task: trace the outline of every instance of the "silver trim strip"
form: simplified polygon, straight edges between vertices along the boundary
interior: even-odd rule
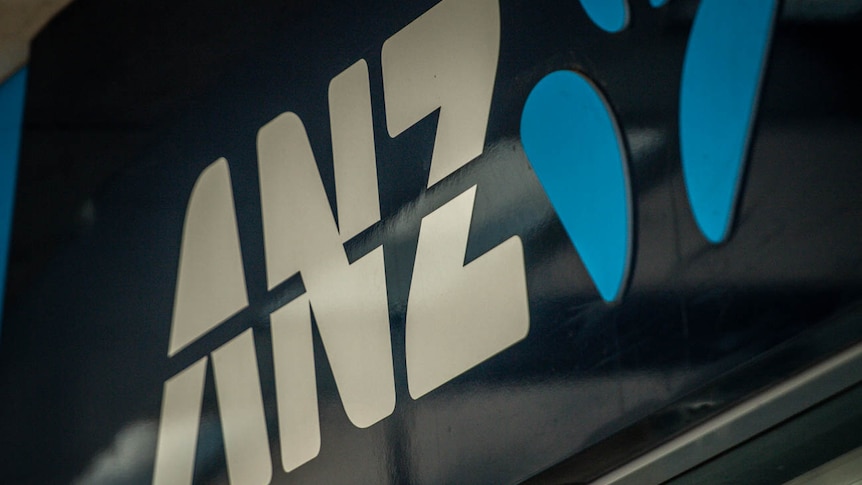
[[[747,400],[602,477],[594,481],[592,485],[638,485],[664,482],[741,443],[759,433],[804,410],[846,389],[862,380],[862,342],[789,379],[766,391]]]

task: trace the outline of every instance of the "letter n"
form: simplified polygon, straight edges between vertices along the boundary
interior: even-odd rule
[[[360,60],[331,81],[329,94],[336,190],[339,218],[337,227],[302,121],[295,113],[282,114],[261,128],[257,140],[268,286],[272,288],[299,272],[307,293],[271,314],[276,387],[283,468],[289,471],[318,455],[320,437],[311,332],[311,311],[314,316],[346,414],[354,425],[365,428],[392,414],[395,406],[395,395],[383,248],[379,247],[350,264],[342,243],[380,218],[367,65]]]

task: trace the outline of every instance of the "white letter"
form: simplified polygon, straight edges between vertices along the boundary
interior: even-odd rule
[[[201,408],[208,358],[205,357],[166,381],[164,387],[153,482],[154,485],[169,485],[192,484],[195,454],[201,415]]]
[[[224,158],[220,158],[202,172],[195,184],[187,208],[183,232],[168,356],[172,356],[177,352],[247,305],[246,287],[228,165]]]
[[[417,399],[427,393],[524,338],[529,330],[529,311],[521,240],[515,235],[464,267],[464,260],[476,189],[475,185],[422,220],[407,310],[406,325],[406,346],[408,383],[411,397]]]
[[[395,137],[440,107],[437,132],[428,183],[430,187],[482,153],[484,144],[499,55],[500,31],[499,5],[497,0],[444,0],[387,40],[381,49],[387,124],[390,136]]]
[[[270,289],[300,271],[345,410],[350,420],[358,427],[367,427],[391,414],[395,405],[394,382],[384,264],[382,246],[352,264],[348,262],[302,122],[294,113],[281,115],[260,129],[258,136],[258,152],[268,285]],[[293,397],[278,395],[279,400]]]
[[[331,80],[329,88],[329,107],[338,219],[338,225],[342,241],[346,241],[380,219],[378,187],[368,71],[365,60],[360,60]]]

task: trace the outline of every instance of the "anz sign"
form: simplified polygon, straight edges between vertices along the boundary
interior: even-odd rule
[[[368,427],[393,413],[396,404],[383,250],[380,246],[351,264],[342,244],[380,219],[368,69],[362,59],[330,81],[329,96],[338,219],[333,217],[302,120],[294,112],[280,115],[258,130],[257,145],[267,276],[270,290],[299,272],[307,292],[270,314],[282,465],[288,472],[317,456],[321,443],[311,326],[312,311],[347,415],[356,427]],[[406,355],[409,392],[415,400],[525,337],[530,325],[522,243],[515,235],[464,267],[464,261],[476,190],[474,186],[422,219],[406,317]],[[429,188],[482,153],[496,73],[500,36],[498,0],[469,1],[445,0],[384,42],[382,56],[388,132],[394,137],[440,108],[428,184]],[[272,468],[253,337],[251,328],[165,382],[154,478],[156,484],[191,483],[207,362],[211,358],[224,437],[229,477],[232,483],[268,484]],[[193,190],[186,214],[168,354],[169,358],[248,304],[227,160],[218,159],[201,174]]]
[[[260,128],[256,137],[267,281],[270,290],[299,274],[306,291],[270,314],[280,450],[283,470],[289,472],[318,456],[321,440],[311,323],[315,320],[346,414],[356,427],[367,428],[392,414],[396,405],[385,261],[382,245],[350,263],[343,244],[381,220],[368,67],[362,58],[330,81],[328,95],[338,219],[333,215],[302,119],[292,111],[279,115]],[[410,396],[416,400],[526,337],[531,327],[522,241],[515,235],[464,266],[476,192],[474,185],[422,218],[406,313],[406,369]],[[620,300],[630,271],[633,241],[632,202],[626,146],[609,101],[590,78],[572,70],[550,73],[532,89],[521,117],[521,140],[529,160],[603,300]],[[704,236],[715,244],[727,239],[739,190],[776,8],[776,1],[704,0],[699,7],[687,48],[680,95],[679,122],[684,176],[692,209]],[[386,127],[391,138],[440,109],[427,187],[438,183],[483,153],[500,51],[500,7],[497,0],[444,0],[388,39],[381,51]],[[192,482],[207,369],[212,364],[230,483],[265,484],[272,480],[272,463],[254,337],[250,328],[164,382],[154,476],[155,484],[183,484]],[[185,217],[167,357],[173,356],[249,305],[228,159],[219,158],[201,173],[191,193]],[[625,1],[581,0],[584,10],[600,28],[610,33],[625,30],[629,19]]]

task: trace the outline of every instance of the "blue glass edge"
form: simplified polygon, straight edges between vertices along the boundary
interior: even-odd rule
[[[0,335],[2,335],[2,314],[11,232],[16,177],[21,137],[24,102],[26,89],[27,69],[25,66],[0,85]]]

